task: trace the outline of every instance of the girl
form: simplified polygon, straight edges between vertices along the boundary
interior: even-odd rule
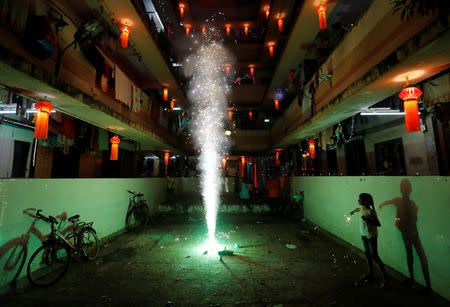
[[[384,280],[382,284],[382,288],[388,288],[388,277],[387,277],[384,265],[377,252],[377,239],[378,233],[377,229],[380,225],[374,206],[374,202],[372,196],[366,192],[359,195],[358,203],[362,208],[357,208],[350,212],[350,216],[357,212],[361,212],[360,230],[365,252],[368,261],[369,273],[363,276],[363,279],[372,280],[374,279],[373,268],[373,259],[377,262],[384,276]]]

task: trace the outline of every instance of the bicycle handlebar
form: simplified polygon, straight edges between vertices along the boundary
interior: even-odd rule
[[[56,224],[59,222],[53,216],[49,216],[47,217],[43,215],[39,212],[43,211],[40,209],[38,209],[36,213],[36,217],[48,223],[49,224]]]

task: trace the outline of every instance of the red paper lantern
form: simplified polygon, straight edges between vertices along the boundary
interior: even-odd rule
[[[252,66],[250,66],[250,74],[252,78],[254,75],[254,67]]]
[[[223,169],[226,169],[226,166],[227,160],[224,156],[222,159],[222,165]]]
[[[175,99],[172,99],[170,103],[170,108],[171,112],[173,112],[175,103]]]
[[[120,142],[120,138],[116,136],[115,136],[110,139],[111,145],[111,149],[110,160],[118,160],[118,147]]]
[[[283,32],[283,22],[284,22],[283,18],[279,18],[277,21],[278,25],[278,29],[280,33]]]
[[[245,157],[241,157],[241,165],[242,173],[242,177],[244,177],[245,160]]]
[[[39,102],[35,104],[35,107],[38,111],[35,116],[35,125],[34,138],[39,139],[47,139],[48,137],[48,129],[49,113],[54,109],[52,105],[48,102],[43,101],[39,101]]]
[[[229,24],[226,25],[226,31],[228,37],[230,34],[231,25]]]
[[[250,112],[249,110],[249,119],[252,120],[252,115],[253,115],[251,110]]]
[[[268,9],[265,10],[266,19],[268,19],[270,14],[270,10]]]
[[[206,28],[204,25],[202,28],[202,35],[205,35],[206,33]]]
[[[123,27],[122,25],[120,38],[121,40],[121,45],[123,48],[127,48],[128,46],[129,36],[130,30],[128,26],[124,25]]]
[[[249,25],[247,24],[245,24],[244,27],[244,32],[247,37],[248,35]]]
[[[228,114],[229,119],[231,122],[232,118],[232,111],[229,111]]]
[[[321,31],[327,27],[326,18],[326,13],[325,13],[327,9],[325,5],[321,5],[319,6],[318,6],[316,11],[318,15],[319,19],[319,23]]]
[[[274,99],[275,106],[275,110],[278,110],[279,108],[279,100],[278,99]]]
[[[311,138],[308,142],[309,146],[309,154],[311,159],[314,159],[315,157],[315,141],[312,139]]]
[[[164,101],[167,101],[168,99],[168,89],[166,86],[163,90],[163,97]]]
[[[191,25],[187,24],[185,26],[186,36],[189,37],[189,36]]]
[[[279,156],[279,152],[278,150],[275,154],[275,165],[278,166],[280,165]]]
[[[422,91],[415,87],[408,86],[403,89],[399,94],[399,96],[404,102],[405,119],[406,129],[407,132],[415,132],[420,131],[420,118],[418,108],[418,98],[422,95]]]
[[[269,42],[268,45],[269,49],[269,53],[272,58],[273,56],[274,48],[275,44],[274,42]]]
[[[227,78],[229,75],[230,71],[230,67],[228,64],[226,67],[226,72]]]
[[[184,11],[185,5],[183,4],[179,4],[180,16],[182,19],[184,16]]]
[[[169,154],[169,152],[165,152],[164,155],[164,163],[166,167],[169,165],[170,152]]]

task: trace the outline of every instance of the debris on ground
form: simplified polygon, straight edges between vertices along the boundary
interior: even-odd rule
[[[296,245],[292,244],[286,244],[286,247],[290,249],[295,249],[296,247]]]
[[[203,255],[209,254],[208,253],[208,251],[206,249],[203,253]]]
[[[190,258],[192,256],[187,256],[184,258]]]

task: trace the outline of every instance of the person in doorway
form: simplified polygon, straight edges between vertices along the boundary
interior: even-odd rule
[[[269,199],[269,203],[272,215],[277,214],[281,214],[280,205],[281,186],[279,181],[274,177],[272,175],[267,183],[268,195]]]
[[[249,208],[249,191],[246,184],[245,180],[242,180],[241,189],[239,196],[241,201],[243,201],[245,205]]]
[[[373,259],[378,264],[383,274],[384,279],[382,283],[382,288],[388,288],[389,284],[389,280],[383,263],[378,254],[377,247],[377,242],[378,232],[377,227],[381,226],[374,207],[373,197],[367,193],[363,193],[359,195],[358,203],[362,207],[359,207],[350,212],[350,216],[357,212],[361,212],[360,230],[365,253],[367,257],[369,269],[369,274],[363,275],[362,279],[371,281],[374,279],[373,266]]]

